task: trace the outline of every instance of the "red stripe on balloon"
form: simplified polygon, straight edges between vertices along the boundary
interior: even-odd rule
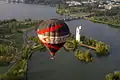
[[[49,53],[54,55],[56,53],[54,52],[49,51],[51,52]],[[40,40],[40,42],[47,46],[47,45]],[[57,46],[56,48],[53,48],[57,50],[58,50]],[[50,47],[49,45],[48,47]]]
[[[49,44],[45,43],[40,40],[41,42],[42,43],[48,47],[50,48],[54,48],[54,49],[58,50],[61,49],[55,46],[53,46]]]
[[[57,24],[57,25],[47,28],[46,28],[42,30],[37,30],[38,35],[39,34],[42,34],[46,32],[49,32],[54,31],[62,26],[61,24]]]
[[[43,43],[44,44],[48,47],[51,48],[58,50],[61,49],[55,46],[53,46],[49,44]]]

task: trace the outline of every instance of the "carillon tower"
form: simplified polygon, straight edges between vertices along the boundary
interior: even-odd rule
[[[81,26],[77,26],[79,27],[76,27],[76,39],[79,43],[80,41],[80,34]]]

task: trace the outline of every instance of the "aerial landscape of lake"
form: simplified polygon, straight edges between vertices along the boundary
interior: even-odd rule
[[[110,72],[120,70],[120,29],[110,27],[109,25],[104,24],[94,23],[90,21],[82,19],[78,20],[75,20],[67,22],[66,22],[68,25],[72,33],[75,34],[75,30],[77,26],[82,25],[81,35],[82,34],[91,38],[102,41],[109,45],[110,45],[110,54],[108,57],[104,57],[96,59],[92,62],[87,64],[83,63],[82,63],[75,58],[73,53],[71,52],[66,52],[62,47],[56,54],[56,59],[53,61],[49,60],[49,55],[48,51],[44,52],[40,52],[38,51],[34,53],[33,54],[31,58],[28,62],[28,70],[27,74],[28,80],[104,80],[105,74],[109,73]],[[0,4],[0,20],[12,18],[14,18],[18,20],[23,20],[26,18],[30,18],[34,20],[39,20],[55,18],[62,18],[62,16],[61,16],[56,13],[56,9],[53,7],[46,6],[42,5],[24,4],[13,4],[5,3],[1,1]],[[30,31],[29,30],[28,35],[34,35],[36,34],[35,31]]]

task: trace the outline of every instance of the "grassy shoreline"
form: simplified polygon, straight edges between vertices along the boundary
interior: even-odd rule
[[[42,47],[38,45],[37,46],[37,47],[30,46],[29,44],[25,44],[23,38],[25,37],[22,37],[27,35],[24,35],[26,31],[27,33],[27,31],[32,29],[34,28],[33,25],[34,25],[38,22],[36,21],[23,21],[25,22],[18,21],[14,19],[9,19],[11,20],[6,20],[0,21],[0,26],[3,26],[1,27],[0,27],[1,31],[4,31],[0,33],[1,34],[0,36],[0,40],[1,40],[5,43],[1,43],[2,45],[4,44],[9,45],[13,44],[11,45],[14,46],[17,50],[17,51],[14,56],[14,57],[10,63],[10,65],[9,69],[5,71],[6,72],[0,74],[0,80],[24,80],[25,76],[26,76],[25,74],[27,71],[27,62],[31,56],[32,54],[36,49],[36,48],[41,49]],[[7,43],[9,42],[9,44],[5,44]],[[5,58],[8,56],[4,56]],[[6,36],[1,36],[4,35]],[[6,33],[8,34],[5,34]]]
[[[70,11],[66,10],[63,11],[63,9],[56,9],[56,13],[62,15],[70,14],[69,15],[69,16],[73,16],[74,15],[76,17],[81,17],[83,19],[88,20],[95,23],[100,23],[110,25],[112,27],[116,28],[120,28],[120,24],[117,24],[111,23],[106,20],[107,21],[102,21],[95,19],[92,18],[95,16],[87,17],[82,17],[85,15],[89,15],[91,13],[81,13],[83,12],[79,13],[70,13]],[[65,13],[65,11],[66,11],[66,12]]]
[[[23,49],[20,53],[20,59],[18,59],[6,73],[0,75],[0,80],[24,80],[26,75],[27,69],[27,67],[28,63],[27,63],[31,56],[33,52],[34,52],[39,49],[40,50],[45,48],[41,45],[34,46],[33,44],[33,46],[27,45],[26,44],[23,48]]]
[[[97,20],[90,18],[87,19],[87,20],[97,23],[107,24],[108,25],[115,28],[120,28],[120,25],[118,24],[108,23],[110,22],[104,21]]]

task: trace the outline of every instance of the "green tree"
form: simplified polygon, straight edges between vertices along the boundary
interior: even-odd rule
[[[105,80],[113,80],[114,76],[114,74],[112,73],[110,73],[105,76]]]

